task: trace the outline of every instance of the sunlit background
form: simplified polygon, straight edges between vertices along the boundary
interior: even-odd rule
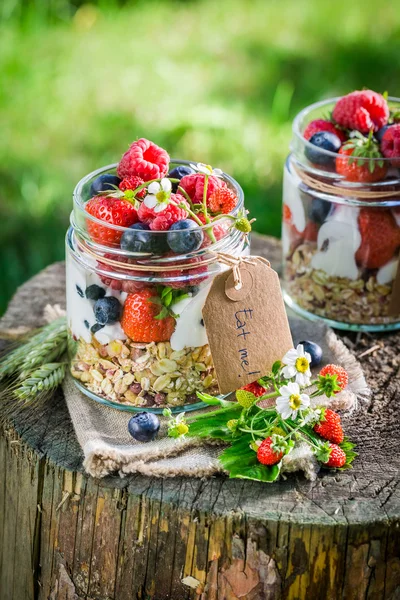
[[[282,168],[289,146],[292,118],[303,106],[318,100],[366,86],[400,96],[400,2],[356,0],[255,0],[153,1],[121,2],[105,0],[90,4],[65,0],[0,0],[0,196],[1,292],[0,313],[19,284],[54,260],[62,260],[73,186],[86,172],[115,161],[136,137],[147,137],[166,148],[172,156],[206,162],[225,169],[241,182],[257,231],[279,236]]]

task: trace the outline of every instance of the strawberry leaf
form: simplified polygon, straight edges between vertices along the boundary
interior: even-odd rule
[[[228,472],[230,478],[248,479],[263,482],[274,482],[278,477],[280,472],[281,464],[280,463],[270,466],[263,465],[258,461],[256,453],[250,446],[252,439],[250,435],[243,435],[239,439],[232,441],[231,445],[224,450],[220,455],[219,460],[224,469]]]

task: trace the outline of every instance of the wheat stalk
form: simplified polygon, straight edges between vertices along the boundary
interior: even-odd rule
[[[66,369],[66,363],[55,362],[42,365],[31,373],[17,388],[13,390],[14,395],[21,400],[28,401],[34,399],[37,395],[51,392],[60,385],[64,378]]]
[[[36,334],[31,337],[24,343],[8,354],[0,362],[0,381],[14,374],[18,374],[23,377],[26,377],[30,371],[41,364],[50,362],[57,359],[64,353],[67,342],[67,323],[65,317],[61,317],[43,328]]]

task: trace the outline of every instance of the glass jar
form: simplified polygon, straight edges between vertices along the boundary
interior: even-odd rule
[[[400,237],[400,179],[398,167],[400,163],[386,158],[357,159],[357,166],[367,166],[372,170],[381,168],[379,181],[366,183],[354,181],[336,172],[337,160],[346,161],[346,167],[352,164],[351,159],[317,147],[302,136],[306,126],[315,119],[321,119],[331,112],[338,98],[310,105],[294,119],[291,152],[284,167],[282,239],[284,268],[283,282],[285,302],[296,312],[309,319],[323,319],[331,326],[342,329],[376,331],[400,328],[400,303],[393,292],[394,282],[400,279],[399,259]],[[399,111],[400,101],[390,97],[388,103],[390,108]]]
[[[74,206],[71,216],[71,223],[66,238],[67,289],[67,310],[71,372],[81,390],[95,400],[126,410],[147,410],[160,413],[166,405],[175,410],[190,410],[198,406],[197,392],[218,393],[213,363],[202,317],[202,309],[213,277],[225,267],[219,264],[216,253],[221,252],[236,256],[249,254],[248,236],[232,227],[233,219],[227,216],[199,228],[203,237],[199,250],[184,254],[177,254],[167,250],[166,231],[145,231],[147,238],[155,252],[133,252],[121,249],[120,239],[127,229],[98,220],[85,211],[85,204],[91,198],[90,186],[99,175],[116,173],[116,165],[111,165],[89,174],[79,182],[74,192]],[[244,199],[242,189],[233,178],[223,173],[222,178],[238,197],[238,204],[229,216],[234,216],[243,210]],[[98,301],[103,298],[115,297],[106,303],[111,309],[111,317],[104,326]],[[163,304],[168,304],[169,314],[162,319],[155,319],[156,312],[160,312]],[[93,233],[99,228],[108,245],[102,245]],[[188,161],[172,160],[170,166],[189,165]],[[152,322],[157,332],[149,333]],[[176,235],[184,235],[185,231],[178,231]]]

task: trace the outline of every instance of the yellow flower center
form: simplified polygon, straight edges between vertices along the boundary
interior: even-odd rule
[[[301,404],[301,399],[299,394],[292,394],[289,399],[289,404],[292,410],[296,410],[300,408]]]
[[[156,198],[159,203],[161,203],[165,202],[168,198],[168,193],[163,190],[161,190],[156,194]]]
[[[308,360],[304,357],[300,357],[298,358],[297,359],[295,365],[296,370],[301,373],[305,373],[308,369],[309,368],[309,364]]]

